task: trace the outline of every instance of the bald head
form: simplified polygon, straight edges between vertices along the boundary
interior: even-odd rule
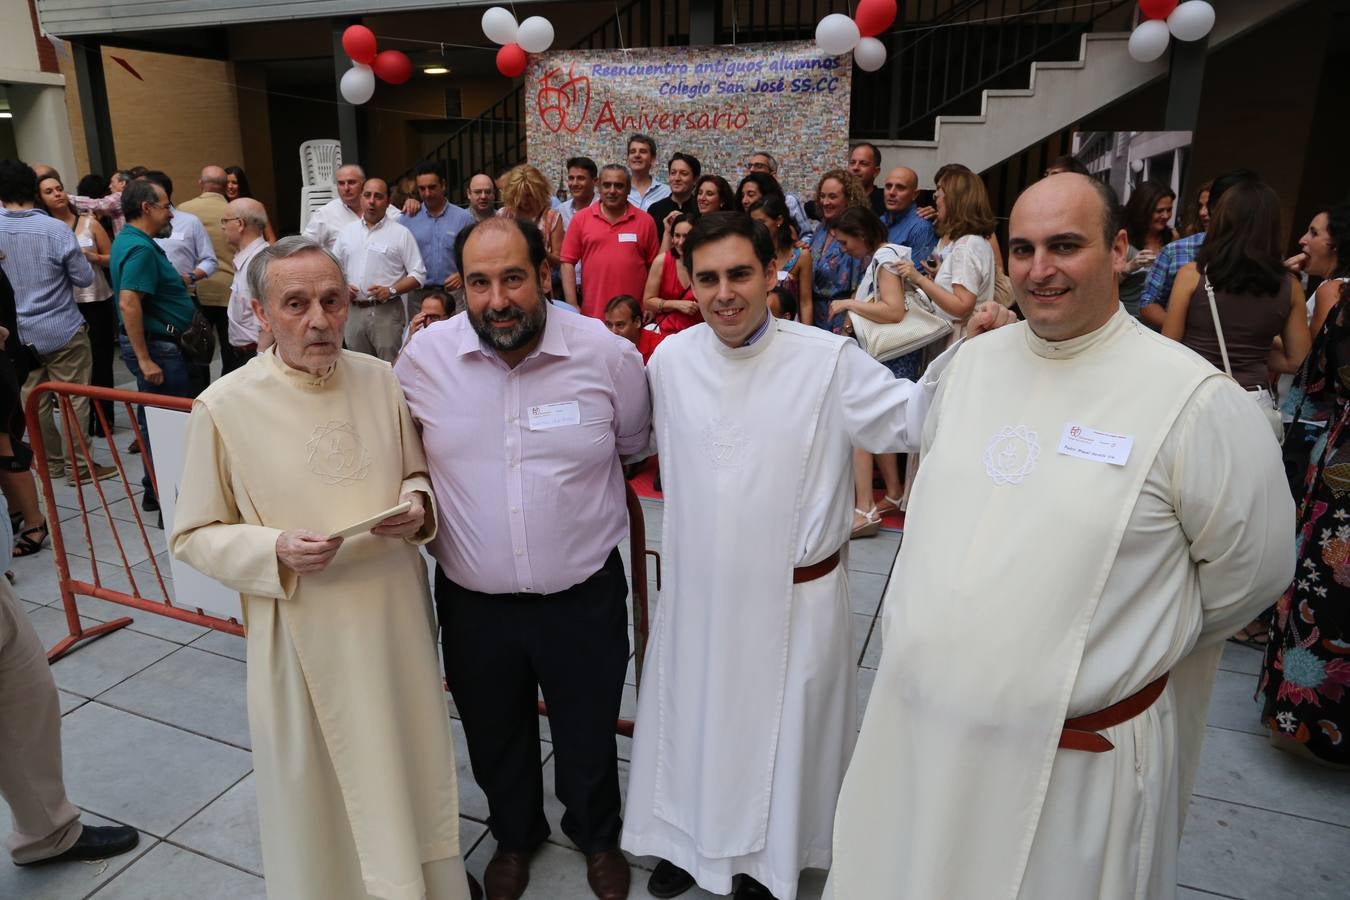
[[[1048,176],[1025,190],[1012,209],[1009,231],[1009,274],[1017,301],[1033,331],[1046,340],[1058,341],[1084,335],[1102,326],[1119,307],[1116,272],[1123,268],[1128,239],[1118,224],[1118,204],[1110,186],[1083,175],[1066,173]]]
[[[226,211],[220,222],[227,242],[236,250],[243,248],[264,235],[268,220],[265,209],[261,203],[251,198],[239,198],[227,204]]]
[[[885,205],[888,212],[896,214],[903,214],[913,205],[918,189],[918,177],[915,171],[907,167],[896,167],[887,174],[884,184]]]
[[[199,181],[202,191],[224,194],[226,189],[228,179],[225,171],[222,167],[213,165],[203,168]]]

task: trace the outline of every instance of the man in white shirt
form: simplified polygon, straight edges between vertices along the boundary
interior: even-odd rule
[[[420,287],[426,281],[426,270],[414,234],[388,216],[389,192],[385,179],[371,178],[365,181],[361,191],[362,217],[339,230],[333,249],[346,274],[353,310],[347,322],[345,338],[348,349],[373,355],[392,363],[397,357],[406,320],[405,305],[396,298]]]
[[[259,349],[265,350],[271,343],[271,332],[262,332],[252,309],[252,298],[247,279],[247,272],[250,261],[267,245],[264,236],[268,221],[265,206],[251,198],[239,198],[229,203],[221,223],[226,239],[234,250],[234,266],[235,270],[227,305],[228,327],[228,340],[243,363],[255,356]]]
[[[349,164],[339,168],[335,174],[335,179],[338,195],[310,216],[303,233],[332,252],[339,233],[345,227],[360,220],[363,214],[362,203],[362,187],[367,179],[361,165]],[[400,210],[386,204],[386,217],[396,220],[401,216]]]
[[[630,174],[630,191],[629,202],[634,206],[645,211],[658,201],[670,196],[671,191],[668,185],[653,176],[652,170],[656,157],[656,143],[649,135],[635,133],[630,136],[627,146],[627,161]]]
[[[164,252],[191,292],[199,281],[206,279],[217,271],[218,261],[209,236],[200,218],[189,212],[172,206],[172,233],[167,237],[156,237],[155,241]],[[173,183],[167,174],[161,171],[146,172],[145,179],[159,185],[164,190],[167,200],[172,203]]]

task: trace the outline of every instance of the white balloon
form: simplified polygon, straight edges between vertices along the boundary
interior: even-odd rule
[[[1133,59],[1140,62],[1151,62],[1159,58],[1166,51],[1169,41],[1169,31],[1167,22],[1160,20],[1146,20],[1138,25],[1131,34],[1128,43],[1128,52]]]
[[[554,30],[549,20],[541,16],[532,16],[520,23],[516,33],[516,41],[527,53],[543,53],[551,47],[554,39]]]
[[[855,63],[861,70],[869,72],[877,71],[885,64],[887,57],[887,52],[883,42],[873,37],[862,37],[853,52]]]
[[[1178,5],[1168,17],[1166,21],[1172,35],[1181,41],[1196,41],[1206,36],[1213,27],[1215,20],[1215,9],[1205,0],[1187,0]]]
[[[484,34],[491,40],[500,45],[504,45],[515,42],[518,28],[514,15],[508,10],[499,6],[495,6],[488,9],[483,13],[481,23]]]
[[[341,94],[346,101],[354,105],[361,105],[370,100],[373,95],[376,85],[375,75],[371,67],[363,64],[356,63],[341,76],[339,87]]]
[[[858,45],[861,37],[857,24],[849,16],[839,13],[832,13],[824,17],[818,24],[815,35],[816,44],[820,50],[827,54],[836,56],[848,53]]]

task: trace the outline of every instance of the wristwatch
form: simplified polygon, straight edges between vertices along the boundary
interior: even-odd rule
[[[399,295],[399,291],[397,290],[396,285],[391,285],[388,287],[389,295],[389,299],[393,299]]]

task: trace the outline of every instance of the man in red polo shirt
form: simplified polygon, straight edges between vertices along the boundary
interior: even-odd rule
[[[600,170],[600,202],[576,213],[567,231],[562,250],[562,283],[565,299],[574,306],[578,304],[575,274],[577,264],[582,263],[581,310],[588,315],[602,319],[607,300],[621,294],[642,296],[648,271],[660,248],[652,218],[629,202],[630,175],[624,166],[610,164]]]
[[[666,336],[658,332],[643,328],[640,303],[633,295],[622,294],[612,297],[604,308],[603,320],[611,332],[634,343],[643,359],[644,365],[648,363],[653,352]]]

